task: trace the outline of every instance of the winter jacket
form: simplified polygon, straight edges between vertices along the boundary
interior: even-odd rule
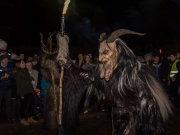
[[[1,63],[0,65],[0,92],[7,91],[7,90],[11,90],[11,82],[13,78],[12,70],[9,66],[8,64],[6,67],[1,66]],[[9,77],[7,78],[2,78],[1,80],[1,77],[5,76],[5,73],[9,74]]]
[[[21,96],[21,97],[27,94],[32,93],[34,89],[33,88],[32,81],[30,75],[27,71],[18,71],[13,75],[15,76],[17,91],[17,95]]]

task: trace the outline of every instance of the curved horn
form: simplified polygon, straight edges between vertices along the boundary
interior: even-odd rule
[[[133,31],[125,29],[119,29],[117,30],[113,32],[112,32],[110,36],[107,40],[108,44],[109,43],[116,41],[114,40],[121,36],[124,35],[129,34],[133,34],[141,36],[143,36],[147,33],[140,33]]]
[[[106,36],[106,33],[105,32],[101,34],[99,38],[99,42],[103,40]]]

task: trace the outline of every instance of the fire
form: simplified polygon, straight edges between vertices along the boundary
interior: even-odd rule
[[[65,0],[63,11],[62,15],[63,13],[63,15],[66,14],[68,7],[68,6],[70,2],[70,0]]]
[[[159,49],[159,53],[162,54],[162,49]]]

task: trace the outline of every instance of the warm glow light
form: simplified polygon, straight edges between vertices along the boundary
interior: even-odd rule
[[[70,0],[65,0],[63,11],[62,15],[63,13],[63,15],[67,13],[68,6],[70,2]]]
[[[162,54],[162,49],[159,49],[160,54]]]

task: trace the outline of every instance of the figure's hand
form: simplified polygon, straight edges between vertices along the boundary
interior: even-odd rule
[[[175,80],[175,78],[172,78],[172,82],[176,81]]]
[[[22,99],[24,99],[24,96],[21,96],[23,97],[19,97]]]

